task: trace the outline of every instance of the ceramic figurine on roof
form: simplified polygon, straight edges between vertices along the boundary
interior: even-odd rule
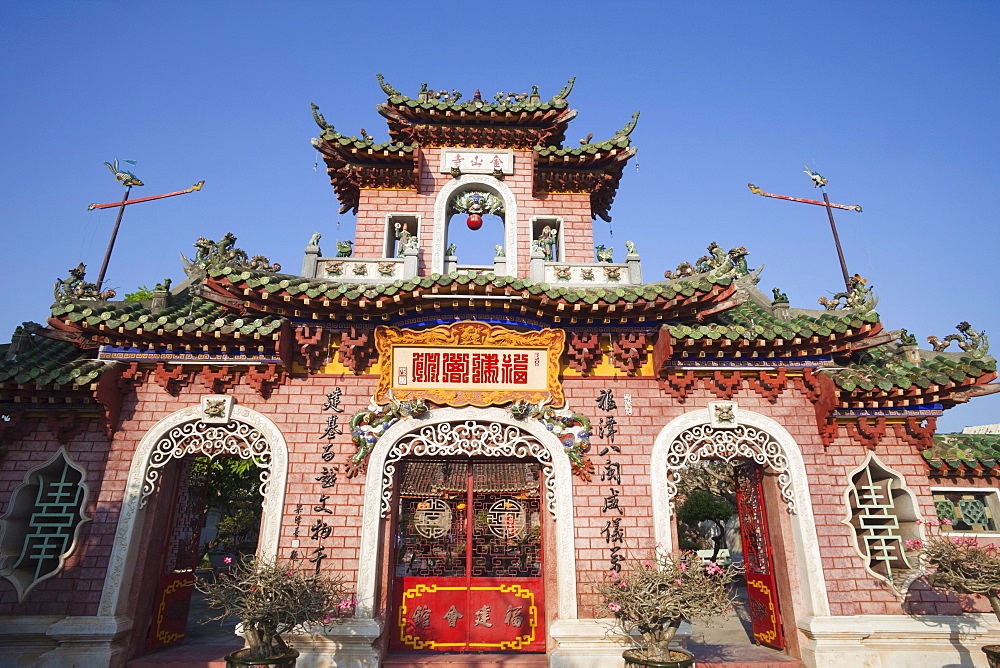
[[[748,632],[733,619],[732,632],[776,664],[835,667],[965,664],[978,645],[1000,640],[1000,628],[961,612],[959,601],[929,588],[907,550],[930,517],[951,518],[960,537],[999,534],[1000,450],[989,436],[934,436],[936,420],[947,409],[1000,389],[985,337],[963,321],[958,332],[921,351],[914,337],[883,325],[871,289],[859,275],[821,308],[797,308],[781,290],[759,291],[763,265],[748,268],[750,239],[715,243],[694,263],[696,247],[645,268],[632,240],[643,228],[632,220],[622,262],[594,239],[594,219],[606,219],[629,159],[637,115],[609,139],[564,146],[573,81],[547,99],[537,92],[463,97],[454,89],[424,87],[411,99],[379,77],[389,140],[341,135],[313,106],[320,150],[342,211],[357,211],[355,234],[324,257],[315,220],[289,232],[308,238],[299,275],[237,248],[234,232],[217,241],[202,237],[177,286],[163,281],[142,301],[110,301],[85,289],[83,264],[59,282],[46,325],[24,325],[0,349],[0,602],[0,637],[6,657],[26,665],[121,665],[183,639],[192,579],[226,557],[212,546],[242,542],[261,559],[297,561],[312,572],[343,577],[353,590],[347,600],[330,602],[330,624],[290,637],[308,665],[389,666],[439,653],[452,664],[482,665],[494,651],[565,668],[621,665],[621,648],[608,637],[609,619],[594,611],[592,583],[620,572],[628,549],[708,549],[676,511],[691,487],[685,473],[725,461],[725,490],[738,506],[725,549],[747,566],[738,586],[748,600]],[[204,520],[217,510],[204,485],[217,468],[249,470],[240,490],[249,528],[234,536]],[[464,240],[459,258],[454,227],[474,218],[501,235],[478,250]],[[704,662],[710,650],[691,636],[686,644]],[[971,597],[961,605],[983,612],[989,603]]]

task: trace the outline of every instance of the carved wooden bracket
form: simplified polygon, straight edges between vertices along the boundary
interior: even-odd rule
[[[284,369],[280,368],[278,364],[271,364],[251,366],[244,372],[243,376],[246,382],[258,392],[263,398],[267,399],[276,387],[280,386],[287,380],[288,376]]]
[[[728,375],[720,370],[714,370],[712,377],[706,378],[706,388],[721,400],[731,399],[735,393],[739,390],[742,380],[742,376],[739,370],[733,371]]]
[[[61,444],[67,444],[73,437],[78,435],[84,430],[85,424],[85,419],[76,411],[53,411],[47,413],[46,417],[48,429],[56,436],[57,441]]]
[[[241,372],[228,365],[224,365],[213,369],[207,366],[203,367],[200,375],[200,379],[204,387],[210,392],[214,394],[222,394],[233,388],[240,380]]]
[[[678,376],[676,373],[672,372],[665,377],[659,379],[659,384],[661,389],[675,399],[682,403],[686,401],[687,396],[694,387],[696,379],[694,371],[689,369],[683,372],[683,376]]]
[[[785,367],[779,367],[775,375],[772,379],[765,370],[761,370],[758,377],[745,377],[749,387],[755,391],[758,395],[767,400],[772,404],[776,403],[779,396],[785,389],[787,381]]]
[[[157,364],[153,374],[154,379],[165,391],[174,396],[176,396],[181,388],[184,387],[192,381],[194,376],[193,370],[187,365],[174,365],[172,369],[167,369],[167,363],[161,362]]]
[[[664,325],[660,329],[658,333],[652,350],[653,370],[654,375],[660,375],[663,370],[663,365],[671,359],[673,351],[672,338],[668,327]]]
[[[905,423],[898,423],[893,425],[895,435],[901,440],[921,451],[925,450],[933,445],[933,436],[936,430],[936,418],[932,417],[926,418],[927,422],[926,426],[919,426],[923,418],[913,417],[908,417]]]
[[[805,369],[801,378],[796,379],[796,383],[813,405],[821,439],[825,447],[831,445],[837,433],[837,425],[832,412],[836,408],[838,399],[838,391],[834,381],[824,374],[818,373],[811,369]]]
[[[104,433],[109,439],[117,430],[124,396],[134,391],[135,386],[149,373],[141,371],[137,362],[133,362],[126,365],[117,365],[101,374],[98,378],[93,397],[104,408]]]
[[[296,347],[295,352],[295,361],[300,362],[310,371],[318,371],[325,363],[328,358],[329,344],[329,333],[321,327],[309,326],[295,328],[294,333]]]
[[[866,447],[873,450],[879,442],[884,438],[887,427],[885,417],[859,417],[856,424],[852,425],[855,437]]]
[[[349,368],[357,375],[365,371],[369,366],[375,352],[374,340],[371,331],[358,328],[351,327],[341,333],[341,340],[338,352],[340,362]]]
[[[600,335],[596,333],[586,333],[567,331],[568,337],[564,359],[569,367],[584,375],[589,375],[601,360]]]
[[[647,332],[620,332],[611,334],[612,349],[610,357],[613,365],[617,368],[632,376],[638,371],[646,359],[646,347],[648,341]]]

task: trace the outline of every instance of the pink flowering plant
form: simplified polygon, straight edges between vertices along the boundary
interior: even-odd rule
[[[917,553],[925,566],[933,569],[926,578],[930,586],[960,594],[978,594],[986,596],[1000,621],[1000,550],[993,544],[982,545],[975,536],[943,535],[941,531],[947,531],[952,522],[946,518],[939,521],[927,521],[922,523],[929,528],[926,540],[905,540],[906,549]]]
[[[293,653],[281,636],[297,627],[326,626],[343,618],[352,616],[356,600],[344,585],[342,578],[320,574],[311,568],[302,568],[297,561],[256,561],[246,558],[237,563],[229,572],[221,573],[215,578],[199,578],[194,586],[205,595],[206,604],[220,613],[205,621],[221,621],[224,625],[234,618],[240,622],[249,647],[240,658],[254,660],[262,660],[287,656]]]
[[[724,568],[712,561],[704,565],[695,552],[682,552],[675,554],[662,554],[624,561],[622,571],[608,571],[602,580],[594,585],[603,602],[600,608],[614,615],[616,634],[639,647],[637,658],[654,661],[667,661],[672,659],[669,647],[683,619],[708,619],[731,612],[736,601],[730,586],[740,570],[734,566]],[[642,639],[639,643],[636,634]]]

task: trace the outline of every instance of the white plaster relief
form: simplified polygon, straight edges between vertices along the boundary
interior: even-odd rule
[[[777,422],[768,417],[740,408],[738,415],[739,424],[765,433],[777,444],[777,451],[784,459],[789,478],[791,500],[794,504],[795,513],[790,515],[794,553],[799,579],[802,584],[803,615],[829,615],[829,605],[804,462],[799,446],[787,431]],[[673,445],[681,434],[693,428],[711,425],[711,415],[706,408],[692,411],[672,420],[659,433],[654,444],[650,465],[654,528],[656,541],[668,547],[674,544],[671,518],[672,484],[666,472],[672,468],[670,459]]]
[[[386,518],[391,512],[393,497],[392,491],[397,462],[405,456],[412,455],[423,457],[467,455],[520,458],[534,458],[540,462],[543,470],[547,504],[551,513],[555,514],[555,482],[552,472],[552,460],[547,450],[533,438],[525,436],[523,431],[517,426],[494,423],[484,424],[470,419],[457,423],[440,423],[422,426],[419,430],[400,439],[387,456],[383,469],[381,517]]]
[[[171,441],[170,433],[196,433],[203,413],[202,405],[198,404],[180,410],[162,419],[144,435],[133,456],[99,609],[99,615],[109,616],[123,611],[137,555],[138,526],[141,521],[140,511],[151,489],[147,490],[150,472],[159,468],[171,459],[191,454],[186,447],[166,451],[163,444]],[[240,436],[231,438],[225,452],[238,455],[246,444],[246,438],[253,433],[253,455],[256,460],[269,461],[270,477],[266,480],[262,471],[262,483],[267,483],[258,549],[258,557],[276,557],[287,476],[288,456],[287,445],[279,429],[271,420],[256,411],[237,405],[232,408],[233,430]],[[151,479],[154,486],[159,471]]]
[[[861,559],[865,570],[876,579],[886,583],[897,599],[904,600],[911,584],[925,572],[916,556],[911,555],[914,563],[908,565],[904,545],[904,540],[922,540],[926,537],[916,496],[906,484],[904,476],[884,464],[873,452],[869,451],[863,463],[847,474],[847,483],[843,495],[846,517],[840,521],[849,528],[852,539],[852,546]],[[902,563],[896,576],[888,577],[872,568],[873,555],[862,544],[862,533],[872,537],[876,545],[882,546],[889,537],[889,545],[903,552],[895,559]],[[859,505],[857,495],[866,493],[871,494],[870,500],[877,500],[886,513],[870,519],[891,519],[886,528],[862,527],[855,515]],[[880,470],[890,476],[888,485],[884,488],[865,490],[860,490],[851,482],[860,472],[874,467],[876,473]],[[876,549],[876,556],[882,554],[891,563],[895,554],[891,548],[884,551]]]
[[[504,201],[504,246],[507,264],[507,274],[513,276],[518,275],[517,223],[518,219],[516,198],[508,186],[501,181],[491,176],[462,174],[459,178],[453,179],[440,189],[434,204],[434,216],[432,236],[431,273],[445,274],[445,251],[447,244],[447,236],[448,222],[451,217],[449,204],[455,195],[461,191],[482,190],[492,192]]]
[[[553,490],[554,500],[557,606],[560,619],[575,619],[577,615],[573,499],[570,462],[558,438],[535,420],[516,420],[505,410],[498,408],[444,408],[430,411],[422,417],[397,422],[383,434],[369,457],[357,577],[357,618],[372,618],[376,587],[378,579],[376,569],[370,566],[379,562],[380,542],[383,520],[381,516],[382,501],[387,493],[386,463],[396,461],[395,451],[407,435],[425,428],[446,423],[478,423],[484,425],[498,424],[501,430],[515,428],[534,438],[544,447],[551,462],[546,472],[550,474],[544,483]],[[510,456],[504,452],[495,456]],[[429,454],[415,450],[415,454]]]

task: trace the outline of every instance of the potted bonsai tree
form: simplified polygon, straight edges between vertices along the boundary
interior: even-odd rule
[[[930,529],[927,540],[906,540],[906,547],[918,553],[923,564],[933,569],[926,577],[927,583],[936,588],[960,594],[985,596],[991,604],[994,613],[1000,621],[1000,548],[993,544],[981,545],[975,536],[942,535],[940,527],[949,527],[953,523],[948,519],[943,519],[939,522],[933,521],[924,522]],[[991,668],[1000,668],[1000,645],[988,645],[981,648],[987,655]]]
[[[682,621],[693,618],[707,620],[733,610],[735,598],[729,587],[739,570],[733,567],[723,568],[713,562],[703,565],[695,552],[682,552],[677,554],[655,554],[643,559],[626,559],[621,572],[611,571],[595,586],[605,609],[614,615],[616,634],[637,647],[623,653],[626,666],[649,666],[684,668],[694,664],[694,657],[689,652],[669,647]]]
[[[323,575],[309,569],[302,569],[296,561],[255,561],[245,558],[237,562],[230,572],[220,574],[216,579],[203,578],[196,581],[195,587],[206,596],[206,604],[220,612],[206,621],[223,621],[236,617],[249,647],[226,656],[227,667],[262,666],[292,668],[299,653],[288,646],[281,635],[301,626],[326,625],[353,614],[355,600],[345,587],[341,578]]]

